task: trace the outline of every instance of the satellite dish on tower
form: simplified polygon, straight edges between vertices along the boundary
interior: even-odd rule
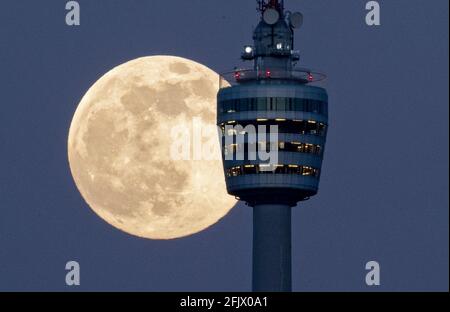
[[[274,9],[270,8],[269,8],[265,10],[263,14],[263,18],[264,22],[270,25],[274,25],[275,24],[279,21],[280,17],[280,15],[278,11]]]
[[[289,18],[289,22],[292,28],[299,28],[302,26],[303,22],[303,14],[299,12],[295,12],[295,13],[290,14]]]

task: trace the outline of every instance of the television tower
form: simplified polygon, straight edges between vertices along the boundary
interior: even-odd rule
[[[254,45],[245,46],[241,56],[244,61],[253,61],[253,67],[249,69],[236,69],[221,76],[221,86],[218,96],[218,126],[222,128],[221,144],[227,191],[253,208],[253,291],[291,291],[291,208],[317,194],[326,139],[328,120],[328,96],[326,90],[315,83],[325,79],[325,75],[313,72],[309,69],[297,68],[296,64],[300,59],[299,54],[294,48],[294,30],[300,28],[303,22],[303,14],[286,11],[283,0],[257,0],[260,21],[253,34]],[[246,133],[247,126],[274,126],[278,127],[276,142],[261,140],[259,134],[256,140]],[[277,152],[277,163],[268,165],[267,160],[253,159],[254,149]],[[242,140],[237,139],[239,135],[245,136]]]

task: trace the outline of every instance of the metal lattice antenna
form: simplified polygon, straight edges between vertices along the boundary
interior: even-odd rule
[[[278,10],[281,14],[284,10],[284,0],[257,0],[258,7],[258,11],[262,12],[266,10],[268,8],[272,8]]]

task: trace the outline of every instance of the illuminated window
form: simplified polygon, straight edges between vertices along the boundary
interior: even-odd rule
[[[253,143],[249,143],[239,144],[230,144],[224,148],[225,155],[234,154],[242,150],[244,153],[244,159],[247,160],[255,159],[255,154],[248,155],[251,153],[255,153],[258,151],[273,151],[277,150],[277,142],[263,142]],[[278,142],[278,150],[285,152],[306,153],[321,156],[322,152],[322,149],[320,145],[310,144],[311,143],[291,142]]]
[[[239,149],[238,144],[233,144],[231,145],[230,146],[230,151],[233,153],[237,152]]]
[[[234,175],[237,176],[242,174],[242,172],[241,167],[235,167],[233,170]]]
[[[244,128],[250,125],[254,125],[256,127],[259,125],[266,126],[266,130],[269,131],[271,126],[278,125],[278,133],[287,133],[309,135],[314,135],[325,136],[327,127],[325,124],[314,121],[289,120],[280,118],[276,120],[270,120],[263,118],[255,120],[249,120],[239,121],[238,124]],[[228,129],[227,132],[228,135],[236,135],[237,131],[233,129]],[[224,126],[222,124],[222,131],[225,132]],[[242,134],[242,132],[239,133]]]
[[[300,175],[314,177],[319,178],[319,169],[313,168],[308,166],[292,165],[278,165],[262,164],[260,165],[248,165],[233,167],[226,170],[226,177],[235,177],[243,175],[264,174],[283,174]]]
[[[314,169],[312,167],[304,166],[303,165],[303,169],[302,174],[305,176],[312,176],[316,175],[314,173]]]
[[[257,167],[254,165],[245,165],[243,170],[244,174],[256,174],[257,172]]]

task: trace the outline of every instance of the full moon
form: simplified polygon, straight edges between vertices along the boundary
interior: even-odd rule
[[[192,156],[194,121],[204,126],[214,126],[216,121],[216,96],[219,86],[219,75],[201,64],[182,58],[170,56],[152,56],[132,60],[113,69],[100,78],[88,91],[78,105],[71,124],[68,140],[68,155],[70,167],[76,186],[87,203],[96,214],[113,226],[132,235],[152,239],[172,239],[187,236],[203,230],[214,224],[228,213],[237,201],[227,194],[220,155],[209,159],[197,159]],[[174,130],[183,127],[186,131],[188,158],[173,158]],[[217,153],[221,153],[216,133],[200,139],[204,143],[217,144]]]

